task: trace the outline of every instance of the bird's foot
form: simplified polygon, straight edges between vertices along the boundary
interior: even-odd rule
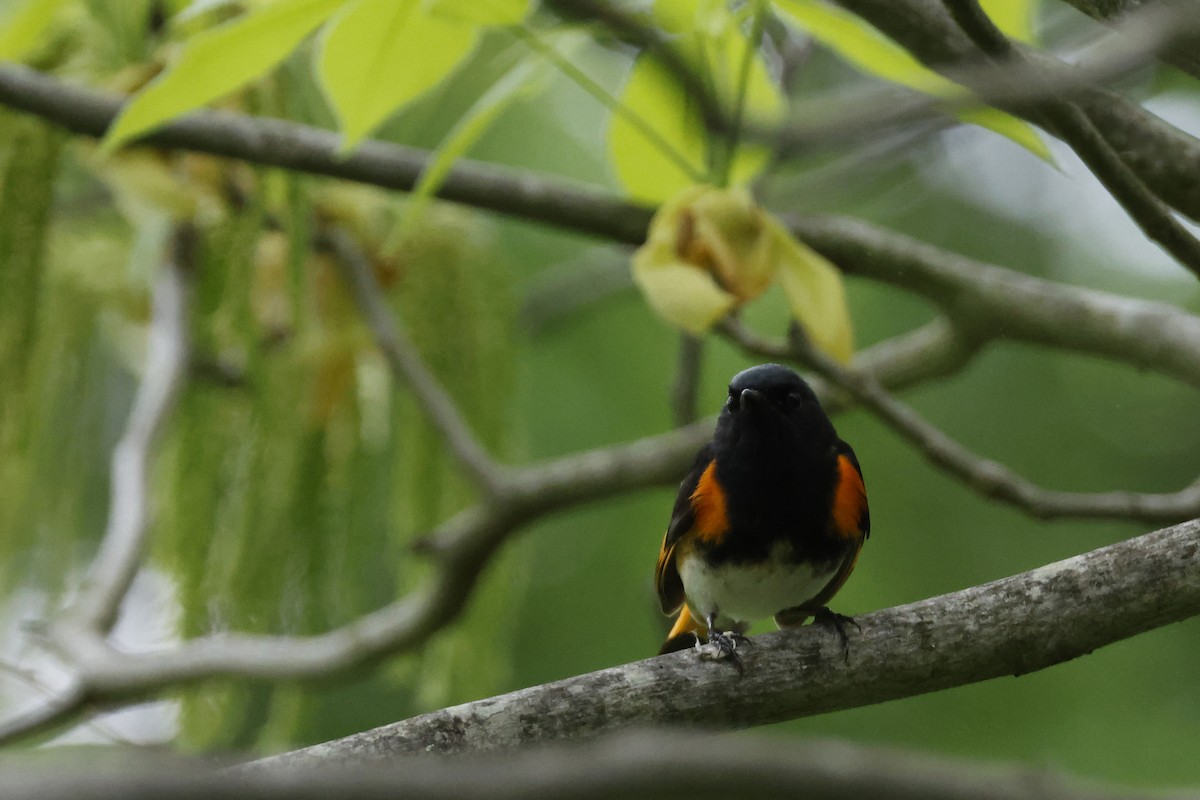
[[[846,629],[846,625],[853,625],[861,634],[861,626],[851,617],[834,612],[827,607],[822,607],[813,614],[815,624],[834,629],[839,637],[842,647],[844,660],[847,664],[849,660],[849,639]]]
[[[751,639],[735,631],[718,632],[710,629],[707,643],[702,645],[697,641],[695,648],[701,659],[716,660],[729,659],[739,674],[743,674],[743,664],[740,654],[736,651],[739,645],[749,645]]]

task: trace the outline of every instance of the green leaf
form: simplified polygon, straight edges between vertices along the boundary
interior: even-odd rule
[[[518,25],[529,15],[532,5],[532,0],[425,0],[424,5],[431,14],[477,25],[492,26]]]
[[[903,85],[915,90],[938,97],[962,96],[963,88],[926,67],[907,51],[857,16],[818,0],[777,0],[777,10],[854,67],[869,75]],[[1049,150],[1031,126],[1016,118],[995,109],[987,108],[956,112],[956,116],[964,121],[985,127],[1009,138],[1043,160],[1051,161]]]
[[[768,217],[744,188],[725,189],[701,185],[686,188],[661,205],[651,221],[646,242],[635,252],[632,260],[633,278],[649,304],[666,321],[693,334],[701,334],[735,307],[764,293],[776,275],[777,264],[772,230],[764,224]]]
[[[795,237],[772,216],[768,215],[764,224],[770,232],[778,271],[777,278],[789,304],[793,318],[800,324],[809,340],[819,348],[844,364],[849,364],[853,353],[853,332],[841,274],[834,265]]]
[[[27,0],[0,22],[0,60],[19,61],[27,56],[38,43],[42,34],[49,26],[65,0]]]
[[[718,142],[710,141],[695,102],[684,95],[674,77],[653,59],[644,55],[637,60],[618,102],[623,110],[613,116],[607,143],[610,161],[622,186],[636,200],[657,203],[673,196],[689,185],[704,181],[720,183],[721,174],[712,174]],[[655,22],[668,31],[682,30],[675,42],[692,66],[707,79],[724,108],[732,109],[741,93],[739,83],[745,74],[744,117],[763,124],[780,118],[786,104],[758,52],[754,52],[745,71],[747,38],[736,19],[723,4],[710,0],[699,3],[676,0],[660,0],[655,5]],[[761,146],[744,145],[734,153],[728,175],[728,185],[743,185],[755,177],[767,162],[770,152]]]
[[[705,178],[707,145],[703,121],[693,106],[689,105],[670,74],[653,59],[644,56],[637,59],[618,101],[621,110],[613,114],[607,139],[608,155],[618,180],[632,199],[657,204]]]
[[[456,123],[439,145],[412,192],[402,218],[384,248],[385,253],[393,255],[411,231],[457,161],[482,137],[500,115],[516,100],[527,97],[539,91],[546,77],[549,66],[543,59],[527,56],[501,76],[467,111]],[[582,43],[582,34],[562,37],[556,46],[557,51],[569,50]]]
[[[231,92],[264,74],[285,58],[315,29],[348,0],[280,0],[230,22],[200,33],[186,43],[178,62],[144,88],[125,108],[110,128],[102,144],[102,151],[109,152],[151,129]]]
[[[1009,139],[1051,165],[1056,164],[1048,147],[1032,126],[1014,116],[990,107],[983,108],[960,110],[954,115],[961,121],[988,129]]]
[[[447,77],[468,55],[478,40],[479,32],[477,27],[429,15],[416,0],[362,0],[334,21],[325,32],[318,68],[320,82],[336,113],[343,136],[343,150],[349,150],[394,112]]]

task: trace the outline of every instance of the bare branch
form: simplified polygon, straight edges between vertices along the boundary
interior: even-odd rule
[[[716,735],[665,729],[623,733],[584,746],[554,745],[500,755],[477,755],[448,758],[409,758],[391,763],[324,764],[269,770],[248,766],[225,771],[195,761],[141,755],[134,764],[120,758],[79,769],[56,764],[51,767],[11,767],[0,774],[9,800],[41,800],[47,797],[70,797],[74,800],[156,800],[165,796],[189,800],[239,798],[294,800],[424,798],[487,798],[491,800],[599,800],[603,798],[726,800],[734,787],[736,796],[771,799],[802,797],[814,799],[883,798],[890,800],[1128,800],[1161,796],[1103,789],[1051,771],[905,753],[891,748],[821,740],[789,741],[776,737]]]
[[[1163,374],[1200,388],[1200,318],[1165,303],[1150,302],[1043,280],[941,250],[897,233],[849,218],[807,217],[790,220],[791,230],[842,270],[907,289],[933,301],[968,340],[984,341],[1002,335],[1005,340],[1026,342],[1100,356]]]
[[[188,353],[188,301],[190,277],[194,266],[195,230],[182,224],[175,235],[174,253],[155,284],[152,322],[148,333],[146,365],[123,436],[117,444],[112,457],[111,502],[106,532],[78,596],[67,613],[73,623],[106,634],[115,623],[121,604],[141,564],[150,517],[148,466],[151,451],[186,376]]]
[[[930,599],[857,617],[862,633],[851,637],[850,663],[843,662],[838,638],[818,626],[757,636],[744,654],[744,676],[725,663],[701,662],[690,650],[653,658],[430,713],[260,762],[267,767],[329,763],[333,759],[373,760],[420,752],[461,753],[511,749],[546,741],[584,739],[650,723],[745,727],[871,704],[1009,675],[1022,675],[1090,653],[1099,647],[1200,613],[1200,521],[1193,521],[1147,534],[1001,580]]]
[[[1066,141],[1145,234],[1185,267],[1200,277],[1200,242],[1172,216],[1170,209],[1156,196],[1104,138],[1089,118],[1071,103],[1051,99],[1034,103],[1019,101],[1018,106],[1029,109],[1031,117],[1040,118],[1042,126],[1054,131]],[[993,23],[975,0],[942,0],[953,18],[984,54],[1007,63],[1026,64],[1024,56]],[[1193,8],[1189,21],[1196,15]]]
[[[1084,88],[1072,98],[1111,146],[1154,194],[1190,218],[1200,221],[1200,184],[1186,177],[1200,171],[1200,141],[1151,114],[1136,104],[1110,91]],[[858,15],[894,39],[925,64],[955,79],[955,70],[973,63],[979,54],[976,46],[958,27],[938,0],[837,0],[838,4]],[[1072,69],[1051,55],[1025,51],[1025,58],[1051,81],[1070,80],[1059,75]],[[1022,116],[1028,116],[1028,108],[1001,104],[1005,109]]]
[[[416,348],[395,322],[395,312],[386,304],[369,262],[359,246],[341,229],[329,229],[323,235],[323,239],[333,252],[359,308],[392,370],[406,385],[416,398],[425,413],[444,438],[451,453],[479,487],[491,496],[501,492],[503,479],[499,469],[460,414],[454,401],[425,364]]]
[[[675,423],[680,426],[694,423],[698,416],[698,394],[703,355],[703,340],[691,334],[683,333],[680,337],[680,346],[674,382],[672,389],[672,409]]]
[[[183,149],[403,191],[411,191],[432,158],[427,150],[367,140],[348,156],[340,151],[341,137],[336,133],[301,124],[216,111],[194,113],[138,140],[141,145]],[[513,170],[469,159],[459,159],[440,186],[438,197],[516,217],[563,227],[620,242],[641,244],[653,210],[617,200],[610,193],[578,183],[540,175],[535,178]],[[31,69],[0,62],[0,104],[35,114],[79,134],[101,138],[122,106],[124,98],[71,86]]]
[[[753,130],[754,136],[777,144],[781,158],[830,146],[844,146],[848,141],[876,139],[887,131],[939,118],[949,112],[977,107],[981,102],[996,106],[1034,105],[1051,100],[1073,100],[1086,93],[1121,80],[1151,62],[1160,53],[1174,51],[1200,33],[1200,19],[1193,14],[1165,12],[1163,8],[1150,5],[1126,16],[1118,26],[1119,35],[1088,50],[1071,69],[1050,71],[1024,60],[982,64],[976,63],[941,67],[942,72],[966,88],[958,97],[936,97],[913,92],[911,96],[898,96],[895,87],[871,87],[837,95],[836,107],[816,119],[791,120],[781,128]]]
[[[0,722],[0,743],[36,735],[52,728],[56,725],[78,713],[88,700],[86,688],[82,682],[76,679],[71,681],[66,687],[34,706]]]
[[[1142,12],[1147,6],[1154,7],[1176,8],[1186,13],[1194,13],[1194,6],[1189,5],[1189,0],[1178,2],[1158,0],[1150,4],[1143,0],[1064,0],[1069,4],[1095,19],[1115,26],[1119,30],[1130,16]],[[1162,58],[1168,63],[1196,78],[1200,78],[1200,51],[1195,42],[1180,41],[1174,43],[1162,52]]]

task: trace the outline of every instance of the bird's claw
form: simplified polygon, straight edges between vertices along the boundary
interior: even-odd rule
[[[737,652],[737,646],[742,645],[750,645],[750,638],[734,631],[720,632],[710,631],[707,643],[702,645],[697,641],[695,648],[701,659],[717,660],[729,659],[739,674],[743,674],[743,664],[741,656]]]
[[[834,612],[827,607],[822,607],[816,611],[813,618],[815,623],[828,628],[833,628],[839,637],[841,644],[845,663],[849,663],[849,638],[845,628],[848,624],[853,626],[861,633],[861,626],[852,617]]]

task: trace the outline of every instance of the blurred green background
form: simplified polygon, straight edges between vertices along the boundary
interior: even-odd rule
[[[387,373],[328,262],[311,251],[313,213],[341,219],[367,244],[394,308],[491,450],[517,464],[666,431],[679,338],[649,311],[624,276],[629,252],[592,239],[451,206],[436,205],[395,256],[381,249],[401,206],[384,193],[274,171],[138,151],[104,162],[84,143],[24,116],[0,110],[0,585],[7,599],[4,663],[45,667],[20,625],[51,613],[94,549],[107,512],[107,461],[136,387],[152,276],[171,227],[163,198],[184,195],[212,213],[205,229],[193,327],[199,358],[155,468],[154,581],[142,582],[118,634],[134,646],[228,629],[309,634],[346,621],[420,583],[425,567],[406,543],[471,499],[417,410]],[[542,520],[504,548],[461,620],[418,653],[323,682],[276,686],[212,682],[67,741],[171,739],[186,749],[285,749],[344,735],[424,711],[649,656],[667,627],[653,596],[653,566],[674,493],[662,488],[599,503]],[[1055,166],[980,129],[954,128],[938,133],[908,132],[775,167],[759,187],[781,212],[851,214],[937,245],[1027,273],[1200,310],[1196,281],[1147,244],[1068,151],[1054,146]],[[1017,759],[1138,785],[1200,784],[1200,621],[1191,619],[1040,673],[773,726],[778,735],[830,735],[990,759]],[[1120,364],[1001,342],[956,375],[906,392],[905,399],[961,442],[1052,488],[1171,491],[1193,479],[1200,464],[1200,396],[1192,389]],[[1037,522],[973,494],[933,468],[868,415],[852,411],[834,421],[861,457],[869,491],[874,533],[835,608],[853,615],[993,580],[1146,531],[1142,524]],[[562,76],[507,109],[471,157],[613,187],[603,154],[607,112]],[[36,66],[112,88],[128,86],[155,46],[144,2],[87,4]],[[435,146],[506,57],[503,43],[489,40],[464,71],[386,126],[379,138]],[[241,110],[330,125],[303,53],[236,99]],[[892,289],[852,279],[847,286],[860,348],[931,319],[932,309]],[[1182,127],[1200,132],[1200,95],[1195,84],[1165,69],[1143,71],[1122,87]],[[752,362],[715,338],[705,344],[699,406],[714,414],[730,375]],[[804,61],[802,91],[856,91],[865,81],[818,47]],[[578,64],[606,85],[619,86],[628,63],[594,45],[578,53]],[[782,334],[788,317],[781,297],[768,295],[747,311],[756,330]],[[0,672],[0,711],[30,703],[40,690],[9,670]],[[1053,6],[1044,22],[1060,38],[1089,30],[1084,20]],[[581,301],[564,308],[562,291]]]

